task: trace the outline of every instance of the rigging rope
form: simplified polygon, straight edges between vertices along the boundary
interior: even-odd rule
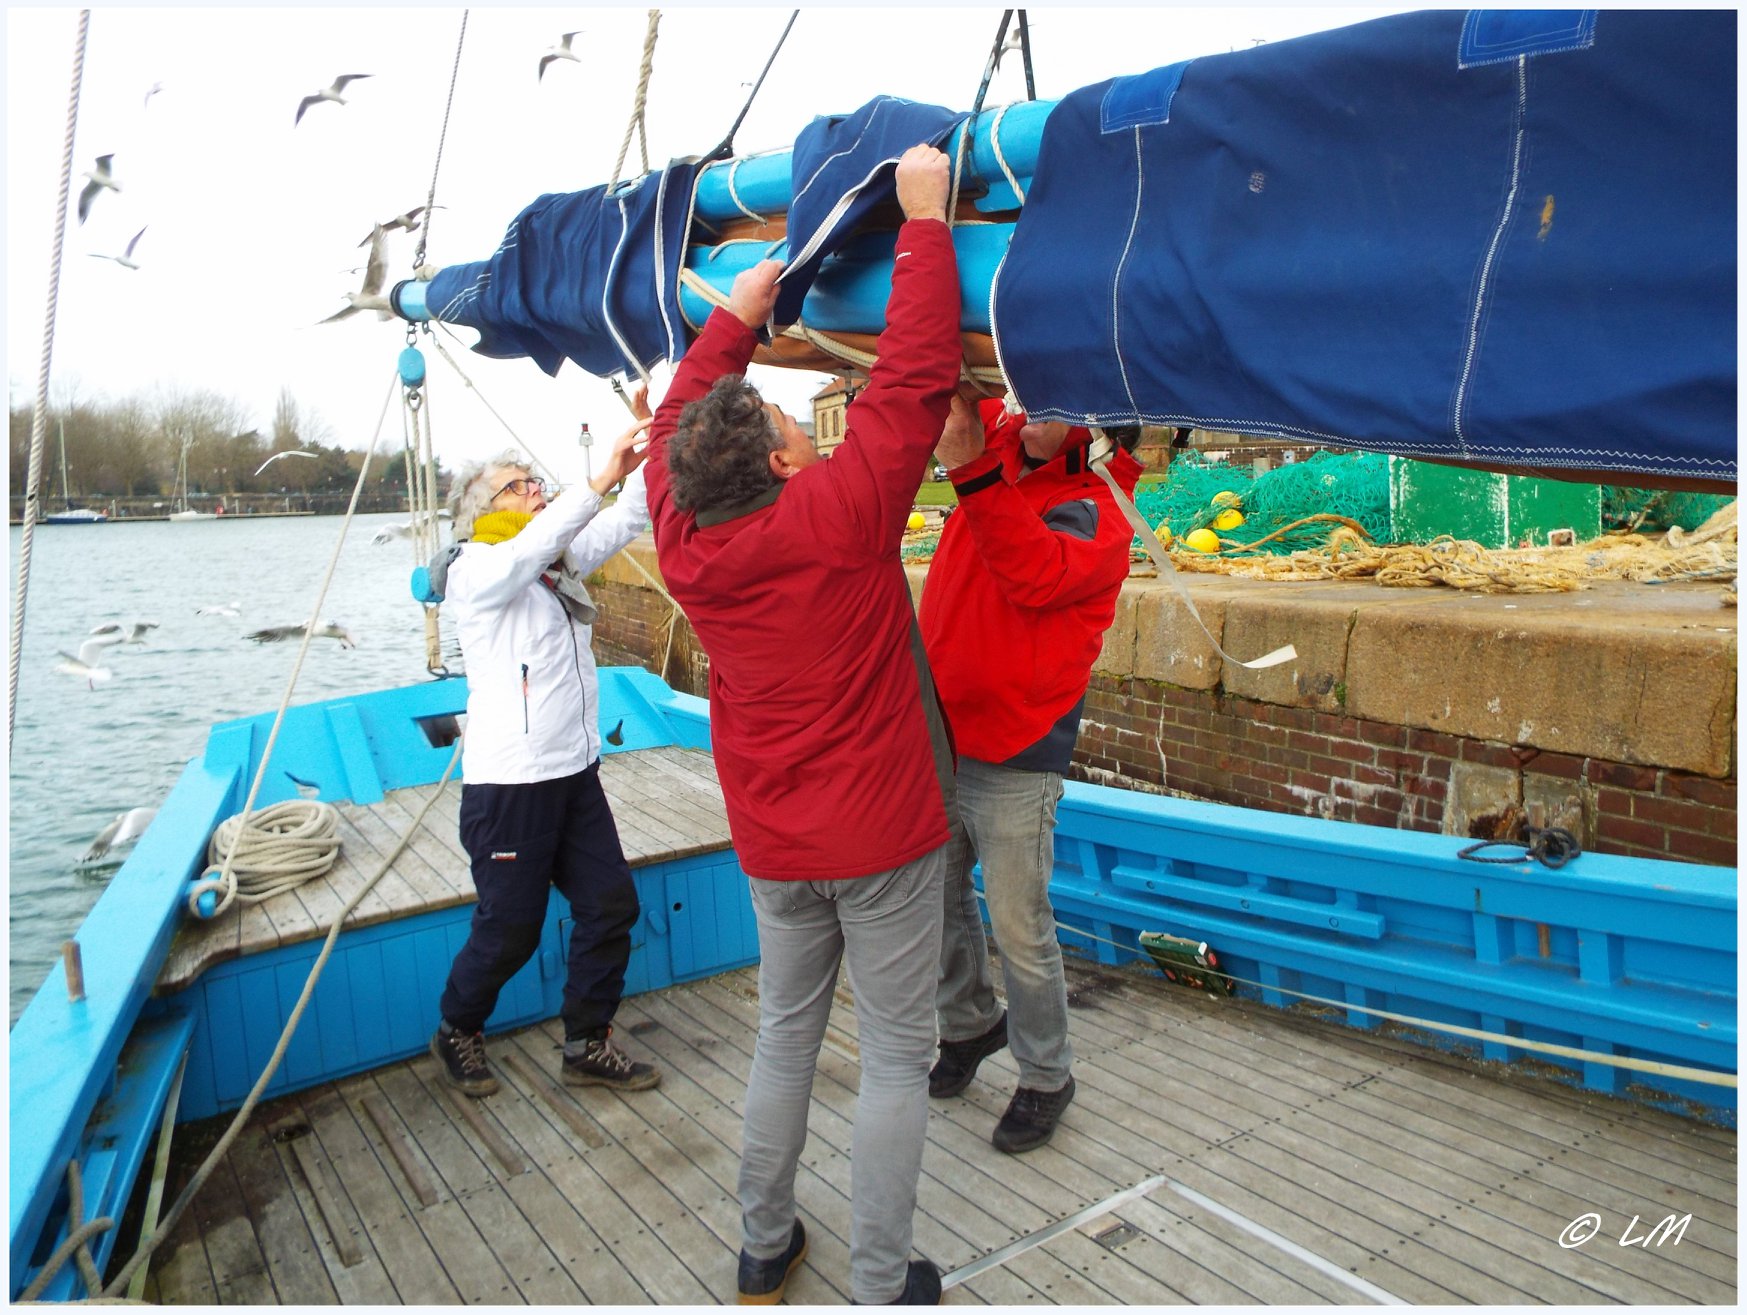
[[[113,1297],[125,1291],[133,1274],[174,1230],[181,1217],[243,1129],[280,1065],[347,918],[396,860],[440,797],[460,760],[464,738],[458,737],[449,763],[416,817],[377,869],[337,913],[274,1050],[262,1072],[226,1130],[148,1238],[143,1239],[134,1254],[104,1290],[104,1296]]]
[[[457,45],[433,169],[432,178],[423,219],[422,234],[417,243],[413,263],[415,270],[423,266],[430,230],[434,215],[436,189],[461,58],[470,10],[463,9]]]
[[[609,194],[621,181],[623,167],[634,128],[638,135],[642,160],[642,173],[648,173],[649,166],[644,115],[648,88],[651,76],[661,10],[651,9],[648,13],[648,21],[638,82],[631,114],[613,171],[612,181],[607,190]]]
[[[274,748],[308,651],[321,617],[323,604],[330,586],[370,468],[393,395],[393,387],[400,381],[397,373],[384,400],[370,448],[364,453],[350,502],[308,621],[280,704],[276,712],[252,783],[239,816],[245,821],[249,818],[272,756]],[[228,857],[218,876],[197,882],[188,893],[188,906],[193,917],[201,917],[198,897],[207,892],[218,892],[218,903],[211,916],[216,918],[237,898],[238,890],[232,859]]]
[[[544,476],[555,489],[559,483],[556,473],[515,430],[492,405],[438,338],[433,335],[432,342],[439,354],[454,370],[464,385],[475,393],[480,402],[505,431],[516,445],[527,453],[532,463]],[[459,337],[446,324],[442,324],[444,331],[459,342]]]
[[[732,156],[734,138],[757,96],[800,11],[796,9],[792,12],[784,29],[753,86],[745,103],[721,143],[702,158],[705,163]],[[729,180],[730,194],[733,195],[733,178],[731,170]]]
[[[49,276],[43,342],[33,412],[19,562],[12,617],[9,655],[8,748],[9,756],[15,726],[23,628],[47,424],[48,391],[72,167],[73,150],[90,16],[89,9],[80,11],[68,105]]]

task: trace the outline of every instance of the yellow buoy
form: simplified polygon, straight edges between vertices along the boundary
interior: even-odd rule
[[[922,530],[926,524],[926,517],[919,511],[913,511],[909,516],[907,522],[907,530],[912,531]]]
[[[1225,531],[1237,528],[1245,523],[1245,516],[1234,507],[1229,507],[1225,510],[1220,512],[1212,522],[1212,528],[1219,531]]]
[[[1196,530],[1185,536],[1183,543],[1192,550],[1204,553],[1211,553],[1219,551],[1220,547],[1218,538],[1211,530],[1203,528]]]
[[[1235,492],[1227,490],[1216,493],[1211,500],[1212,506],[1225,507],[1237,507],[1241,505],[1241,497]]]
[[[1156,535],[1162,546],[1169,547],[1173,540],[1174,536],[1167,522],[1161,522],[1156,531]]]

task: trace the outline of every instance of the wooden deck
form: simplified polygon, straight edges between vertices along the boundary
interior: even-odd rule
[[[339,804],[341,849],[331,872],[291,891],[207,922],[184,921],[154,988],[161,995],[181,990],[212,964],[326,935],[338,911],[372,878],[424,806],[429,789],[402,789],[371,805]],[[712,757],[703,751],[665,747],[608,755],[602,759],[602,785],[610,803],[628,861],[634,867],[729,848],[729,828]],[[348,930],[476,901],[469,863],[458,837],[461,782],[452,779],[393,867],[381,876],[345,921]]]
[[[1077,1097],[1047,1148],[1009,1158],[987,1143],[1017,1076],[1006,1051],[988,1062],[963,1098],[932,1102],[914,1246],[949,1272],[948,1304],[1533,1303],[1734,1303],[1736,1299],[1736,1134],[1257,1004],[1211,1000],[1143,975],[1069,964]],[[664,1068],[660,1089],[629,1095],[554,1084],[561,1030],[555,1022],[487,1042],[505,1087],[478,1103],[451,1095],[428,1056],[263,1105],[155,1262],[147,1296],[166,1303],[712,1303],[732,1300],[740,1224],[735,1192],[742,1105],[757,1022],[756,969],[627,999],[617,1021],[626,1047]],[[842,986],[820,1065],[797,1190],[813,1249],[788,1289],[795,1304],[846,1302],[850,1126],[858,1071],[856,1021]],[[171,1188],[186,1180],[223,1121],[182,1130]],[[1583,1246],[1561,1247],[1560,1233],[1584,1215],[1598,1216],[1599,1232]],[[1642,1244],[1663,1217],[1690,1215],[1682,1236]]]

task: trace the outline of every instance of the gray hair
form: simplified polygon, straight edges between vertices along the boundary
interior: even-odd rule
[[[516,449],[506,449],[484,462],[470,462],[463,466],[453,479],[447,504],[452,516],[451,529],[454,541],[460,543],[471,539],[475,520],[488,509],[495,491],[487,477],[495,471],[507,468],[531,470],[530,462]]]
[[[676,431],[667,444],[666,455],[674,503],[679,509],[696,513],[734,505],[760,495],[778,482],[769,465],[769,454],[785,446],[783,439],[764,407],[762,395],[739,374],[720,377],[706,396],[687,405],[681,413]]]

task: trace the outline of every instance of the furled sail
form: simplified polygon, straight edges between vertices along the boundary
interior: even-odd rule
[[[475,326],[487,355],[528,355],[550,372],[566,357],[597,374],[639,371],[678,355],[741,270],[767,256],[793,261],[776,320],[803,326],[761,350],[759,360],[828,370],[865,363],[882,325],[896,219],[889,162],[916,140],[936,141],[953,155],[968,132],[956,225],[966,363],[1012,387],[1030,414],[1084,422],[1195,425],[1502,468],[1623,473],[1697,484],[1736,480],[1735,14],[1726,11],[1419,12],[1156,69],[976,119],[888,97],[812,124],[792,150],[715,163],[677,162],[635,184],[540,199],[518,216],[495,256],[396,291],[402,313]]]

